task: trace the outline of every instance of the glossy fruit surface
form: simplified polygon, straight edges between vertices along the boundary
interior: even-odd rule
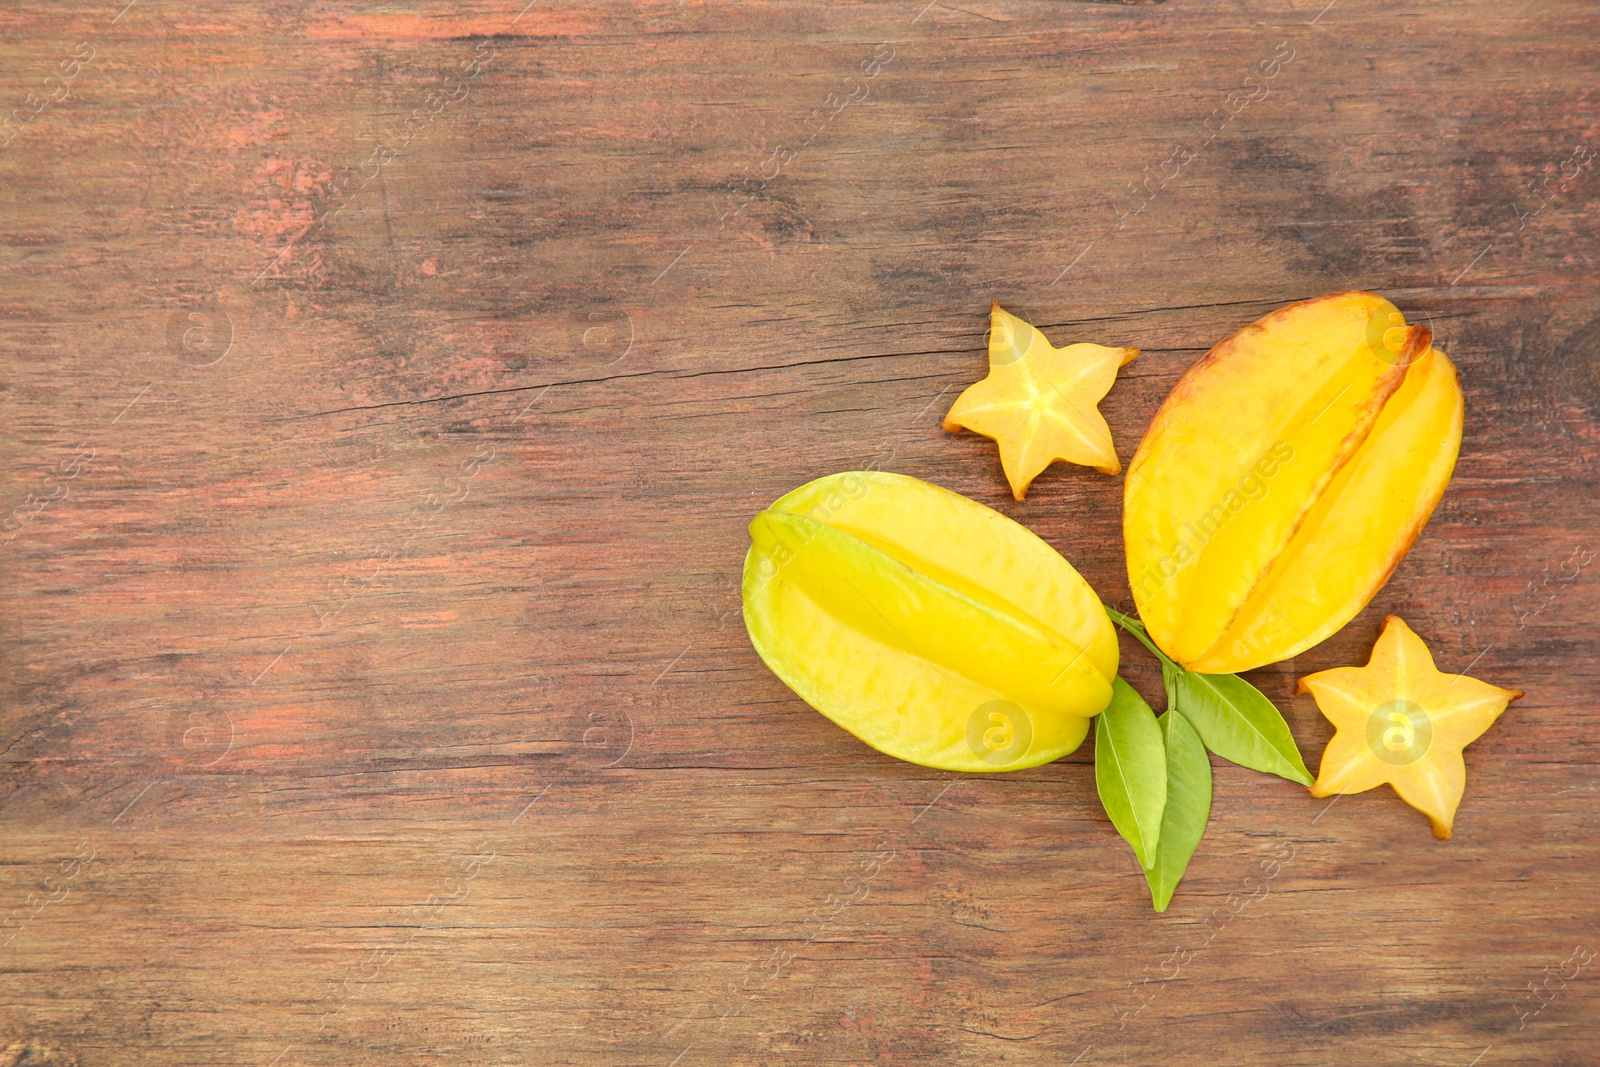
[[[784,496],[752,520],[743,581],[744,618],[753,644],[768,666],[807,703],[879,751],[917,764],[954,770],[992,771],[1037,766],[1074,750],[1086,735],[1090,720],[1108,704],[1119,658],[1116,637],[1096,595],[1067,561],[1030,531],[988,507],[918,479],[882,472],[847,472],[816,480]]]
[[[1140,618],[1160,648],[1191,671],[1234,674],[1294,656],[1338,631],[1368,603],[1418,536],[1450,479],[1461,440],[1463,403],[1455,368],[1422,326],[1408,325],[1393,304],[1376,294],[1346,291],[1279,309],[1218,344],[1181,379],[1158,412],[1130,465],[1125,490],[1124,535],[1131,584]]]

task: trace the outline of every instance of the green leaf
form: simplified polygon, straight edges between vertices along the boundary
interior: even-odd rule
[[[1312,781],[1287,725],[1278,709],[1254,686],[1235,675],[1200,674],[1163,663],[1163,674],[1175,705],[1195,727],[1208,750],[1236,764],[1310,786]]]
[[[1160,729],[1149,704],[1119,676],[1114,679],[1111,702],[1096,719],[1095,750],[1096,785],[1104,807],[1114,826],[1133,848],[1142,868],[1148,868],[1155,856],[1167,794],[1166,758]]]
[[[1146,871],[1155,911],[1164,912],[1206,828],[1212,799],[1212,778],[1209,758],[1200,736],[1191,723],[1178,711],[1169,709],[1158,721],[1165,747],[1167,794],[1154,861]]]

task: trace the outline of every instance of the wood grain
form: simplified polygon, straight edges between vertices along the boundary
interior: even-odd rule
[[[1588,1064],[1600,1035],[1596,877],[1596,417],[1600,417],[1599,172],[1594,8],[1577,0],[1095,3],[695,4],[24,3],[0,11],[1,168],[4,544],[0,549],[0,914],[0,1064],[1052,1064]],[[876,466],[935,480],[1026,522],[1125,608],[1118,479],[1057,465],[1011,502],[992,443],[937,428],[954,391],[982,375],[985,311],[994,296],[1052,337],[1142,348],[1103,405],[1124,462],[1176,377],[1215,341],[1278,305],[1345,287],[1379,290],[1433,329],[1465,379],[1467,434],[1454,481],[1423,537],[1367,612],[1320,648],[1251,676],[1284,708],[1312,767],[1332,730],[1293,688],[1299,674],[1364,660],[1385,613],[1401,613],[1451,669],[1529,693],[1468,754],[1468,791],[1448,845],[1386,789],[1334,802],[1219,762],[1213,823],[1168,913],[1153,915],[1138,867],[1097,807],[1090,751],[1016,775],[953,776],[882,758],[804,707],[759,662],[743,633],[736,586],[750,515],[795,484],[841,469]],[[1126,646],[1129,678],[1158,697],[1147,658]]]

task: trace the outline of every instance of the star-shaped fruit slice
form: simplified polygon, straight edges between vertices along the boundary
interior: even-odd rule
[[[1363,792],[1387,781],[1410,806],[1430,816],[1435,837],[1449,840],[1454,816],[1464,791],[1466,772],[1461,750],[1482,735],[1521,691],[1503,689],[1463,675],[1439,673],[1427,646],[1398,616],[1388,616],[1366,667],[1334,668],[1301,678],[1298,692],[1310,692],[1324,716],[1337,728],[1326,749],[1311,793],[1316,797]]]
[[[964,428],[995,439],[1000,448],[1002,465],[1016,500],[1022,501],[1032,480],[1057,458],[1114,475],[1121,471],[1108,426],[1096,406],[1114,384],[1118,369],[1136,357],[1140,350],[1079,343],[1057,349],[1031,324],[1003,310],[997,300],[992,303],[989,342],[990,374],[964,391],[944,418],[943,429],[954,434]]]

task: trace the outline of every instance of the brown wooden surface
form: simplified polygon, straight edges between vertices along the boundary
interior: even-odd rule
[[[1595,1064],[1600,1025],[1597,907],[1595,418],[1600,411],[1598,11],[1587,3],[1177,2],[593,7],[561,4],[26,3],[0,11],[4,268],[4,349],[0,866],[0,1064],[1172,1064]],[[1331,731],[1294,679],[1365,657],[1384,613],[1402,613],[1450,669],[1528,692],[1468,754],[1468,790],[1449,844],[1386,789],[1329,803],[1219,761],[1212,826],[1169,912],[1160,916],[1094,797],[1090,745],[1057,764],[1010,775],[956,776],[882,758],[806,708],[763,667],[744,636],[736,589],[749,516],[782,492],[823,473],[871,465],[931,479],[1016,516],[1060,549],[1110,602],[1124,606],[1119,479],[1057,465],[1014,505],[990,442],[937,429],[955,390],[982,375],[985,312],[993,295],[1053,337],[1143,348],[1103,405],[1124,462],[1175,378],[1213,342],[1279,304],[1352,286],[1381,291],[1433,328],[1464,374],[1467,432],[1455,480],[1423,537],[1370,608],[1321,648],[1252,676],[1282,706],[1312,767]],[[1158,697],[1147,657],[1125,646],[1128,676]]]

